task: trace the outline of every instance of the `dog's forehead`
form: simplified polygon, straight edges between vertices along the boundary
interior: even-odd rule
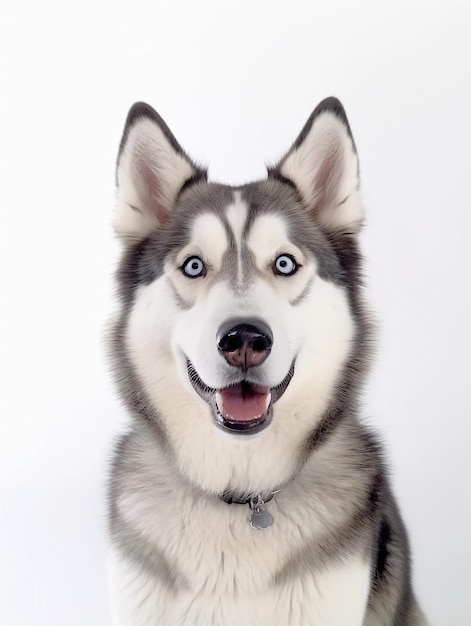
[[[315,230],[312,220],[308,219],[301,207],[296,192],[287,185],[268,180],[239,187],[235,187],[213,184],[202,184],[191,187],[184,192],[173,220],[174,229],[186,232],[188,237],[197,237],[220,229],[222,224],[225,229],[229,246],[233,247],[245,242],[249,233],[257,221],[262,217],[267,226],[271,223],[273,228],[279,232],[283,230],[289,240],[295,244],[305,248],[312,242],[312,237],[306,232]]]

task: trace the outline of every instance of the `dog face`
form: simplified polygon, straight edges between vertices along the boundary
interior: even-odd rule
[[[346,117],[339,102],[331,98],[317,106],[289,153],[269,173],[268,180],[236,188],[206,182],[206,172],[196,166],[182,150],[161,118],[147,105],[135,105],[128,116],[118,159],[116,229],[125,246],[119,276],[124,311],[114,333],[115,360],[125,397],[135,409],[156,423],[180,469],[191,481],[211,491],[258,492],[286,482],[298,467],[302,448],[332,403],[360,329],[351,298],[356,282],[345,262],[345,250],[351,251],[363,216],[358,193],[358,161]]]

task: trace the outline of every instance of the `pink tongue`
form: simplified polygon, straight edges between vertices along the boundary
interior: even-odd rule
[[[219,410],[224,417],[236,421],[249,421],[258,417],[265,413],[267,406],[267,398],[269,391],[269,387],[251,386],[243,394],[241,384],[235,386],[220,390],[218,393],[218,406]]]

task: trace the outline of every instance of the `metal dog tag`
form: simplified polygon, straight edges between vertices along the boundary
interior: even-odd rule
[[[267,510],[263,509],[253,510],[250,519],[250,524],[252,528],[257,529],[266,529],[272,525],[274,521],[272,516]]]

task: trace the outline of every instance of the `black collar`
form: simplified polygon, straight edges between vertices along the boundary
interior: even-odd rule
[[[218,496],[218,498],[222,500],[228,504],[239,504],[244,505],[249,504],[255,500],[258,497],[262,499],[263,503],[269,502],[274,496],[284,488],[284,486],[282,487],[270,492],[266,495],[261,493],[257,494],[253,494],[247,497],[237,497],[237,494],[232,493],[228,492]]]

